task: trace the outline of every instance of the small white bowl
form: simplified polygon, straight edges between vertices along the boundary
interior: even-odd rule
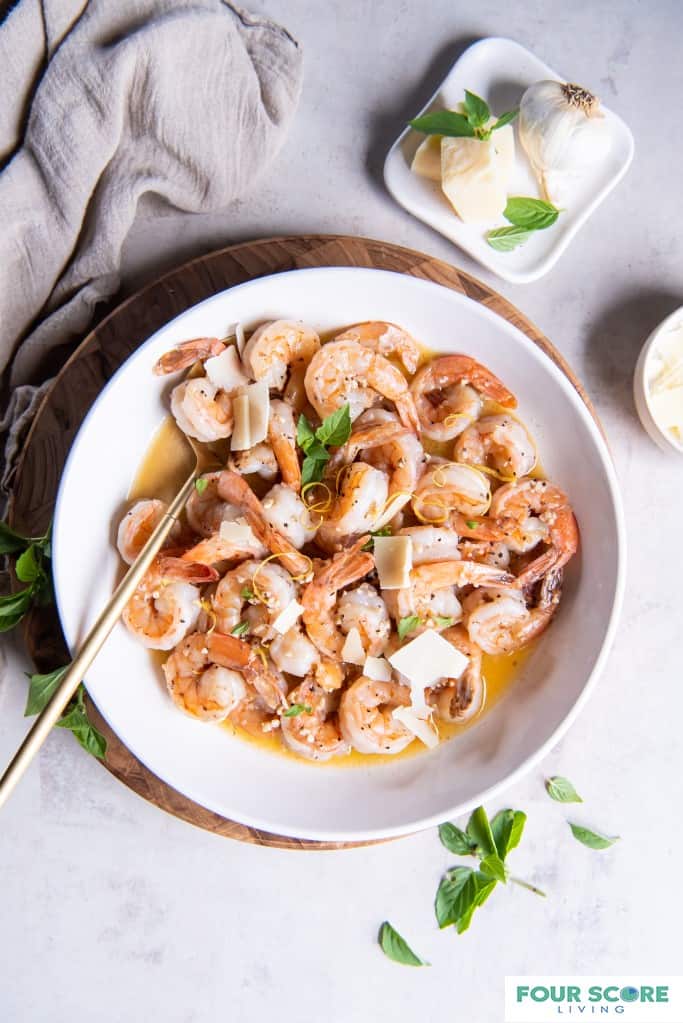
[[[643,427],[654,442],[663,451],[683,454],[683,445],[676,442],[672,435],[658,424],[653,414],[650,399],[649,379],[652,359],[663,334],[675,323],[683,322],[683,305],[673,312],[654,329],[646,341],[641,351],[634,373],[633,391],[636,408]]]

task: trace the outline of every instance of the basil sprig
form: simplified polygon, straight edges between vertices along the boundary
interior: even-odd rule
[[[487,233],[486,238],[489,245],[498,251],[508,252],[525,243],[534,231],[545,229],[555,224],[561,211],[551,203],[532,197],[514,196],[509,198],[503,215],[513,226],[494,229]]]
[[[302,483],[317,482],[322,479],[325,466],[330,457],[328,448],[341,446],[348,440],[351,430],[350,408],[348,402],[325,419],[315,431],[305,415],[301,414],[297,424],[297,443],[304,452],[305,456],[302,466]]]
[[[9,631],[19,623],[33,604],[43,606],[51,602],[52,598],[51,580],[47,564],[51,553],[50,527],[43,536],[35,538],[26,537],[14,530],[5,523],[0,521],[0,555],[6,554],[16,557],[15,572],[18,580],[26,585],[15,593],[0,597],[0,632]]]
[[[99,759],[103,759],[106,753],[107,743],[105,738],[88,719],[85,704],[85,690],[81,683],[56,726],[69,729],[81,746],[88,752]],[[68,667],[68,665],[56,669],[49,673],[28,675],[30,684],[24,716],[32,716],[41,712],[47,704],[55,691]]]
[[[522,811],[507,809],[501,811],[490,821],[483,807],[478,807],[472,814],[464,831],[451,822],[440,825],[439,836],[442,844],[456,855],[476,857],[479,861],[478,869],[467,866],[459,865],[448,870],[440,882],[435,901],[435,914],[440,928],[455,926],[457,932],[462,933],[469,928],[474,913],[489,897],[498,883],[506,884],[508,880],[540,895],[545,895],[538,888],[510,875],[506,863],[507,854],[519,844],[527,817]]]
[[[413,129],[423,134],[453,137],[469,137],[484,141],[490,138],[493,132],[512,122],[518,114],[518,108],[507,111],[489,127],[487,126],[491,118],[491,112],[487,103],[480,97],[465,89],[464,113],[447,110],[432,111],[408,122]]]

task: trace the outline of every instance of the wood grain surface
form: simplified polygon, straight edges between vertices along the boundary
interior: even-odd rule
[[[10,507],[10,524],[30,536],[43,533],[51,520],[59,482],[68,452],[84,417],[105,384],[131,353],[160,327],[196,303],[220,291],[250,279],[297,268],[328,266],[354,266],[382,268],[433,281],[469,296],[517,326],[553,360],[568,377],[596,419],[590,400],[565,360],[542,333],[509,302],[485,284],[455,267],[416,251],[375,240],[337,235],[305,235],[272,238],[239,244],[202,256],[164,275],[122,303],[89,334],[65,364],[45,398],[32,425],[17,468]],[[115,736],[89,700],[89,714],[109,741],[105,767],[136,793],[179,818],[213,832],[250,843],[293,849],[339,849],[346,844],[300,840],[266,833],[226,819],[200,806],[165,784],[137,760]],[[45,672],[67,661],[69,656],[54,607],[33,610],[25,621],[25,641],[37,669]]]

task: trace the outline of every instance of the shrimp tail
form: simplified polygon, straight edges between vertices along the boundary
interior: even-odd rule
[[[216,338],[208,337],[201,337],[186,341],[162,355],[154,367],[154,374],[159,375],[166,375],[188,368],[198,361],[204,361],[209,358],[221,354],[226,347],[225,343]]]
[[[199,585],[214,582],[219,578],[219,573],[211,566],[189,560],[182,556],[169,555],[165,553],[156,559],[156,564],[162,576],[170,579],[188,582]]]

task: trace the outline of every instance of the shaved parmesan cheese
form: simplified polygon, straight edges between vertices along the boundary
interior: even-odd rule
[[[427,630],[388,658],[391,665],[408,680],[411,687],[411,698],[413,709],[423,710],[426,706],[424,690],[439,679],[443,678],[458,679],[469,663],[468,659],[438,633],[433,630]]]
[[[392,711],[392,716],[399,721],[428,747],[433,748],[439,744],[439,736],[436,727],[430,717],[424,717],[420,716],[412,709],[408,707],[397,707]]]
[[[266,381],[259,381],[248,386],[243,390],[247,395],[249,403],[249,415],[250,447],[265,440],[267,436],[270,410],[269,388]]]
[[[441,182],[441,135],[430,135],[425,137],[416,150],[411,166],[411,171],[436,182]]]
[[[249,400],[247,395],[243,393],[239,393],[232,398],[232,406],[234,422],[231,438],[231,450],[245,450],[251,447],[249,423]]]
[[[345,662],[363,666],[366,660],[366,656],[358,629],[354,627],[349,631],[342,649],[342,658]]]
[[[219,534],[222,539],[232,543],[241,544],[259,544],[250,526],[243,520],[234,520],[232,521],[222,521],[219,528]]]
[[[249,378],[244,372],[237,350],[234,346],[229,346],[220,355],[207,359],[204,364],[206,375],[215,386],[227,392],[232,392],[248,384]]]
[[[365,660],[363,671],[364,677],[379,681],[391,681],[392,677],[392,671],[391,666],[385,658],[369,656]]]
[[[650,406],[652,414],[659,426],[668,429],[681,426],[683,422],[683,385],[665,390],[650,393]]]
[[[304,610],[303,606],[295,600],[291,600],[289,604],[280,613],[272,624],[273,629],[282,635],[286,634],[294,625]]]
[[[372,526],[373,531],[381,529],[395,517],[398,513],[411,499],[413,495],[411,493],[399,492],[387,499],[384,509],[376,520],[373,521]]]
[[[399,589],[408,587],[410,583],[410,571],[412,567],[412,541],[410,537],[404,536],[374,537],[374,556],[381,589]]]

